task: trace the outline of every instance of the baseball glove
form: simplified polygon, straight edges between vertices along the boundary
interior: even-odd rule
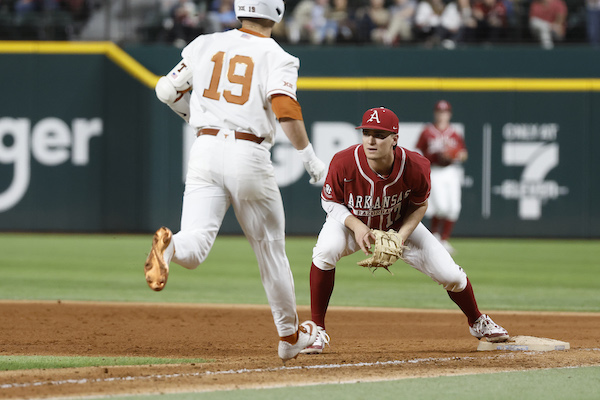
[[[461,146],[448,146],[441,155],[440,158],[442,163],[448,165],[456,161],[460,162],[464,161],[464,148]]]
[[[402,258],[403,252],[406,248],[403,243],[403,239],[392,229],[386,232],[381,230],[373,229],[371,230],[375,237],[375,241],[373,246],[372,256],[357,263],[360,266],[370,268],[383,268],[389,271],[389,267],[400,258]]]

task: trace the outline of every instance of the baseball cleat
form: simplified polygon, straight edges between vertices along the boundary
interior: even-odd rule
[[[167,281],[169,270],[169,265],[164,258],[164,254],[172,239],[172,233],[167,227],[162,227],[156,231],[153,238],[152,247],[145,264],[145,275],[147,283],[152,290],[159,291],[163,289]]]
[[[295,344],[292,344],[286,341],[282,340],[279,341],[278,354],[284,363],[292,358],[296,358],[301,351],[314,343],[317,337],[317,325],[312,321],[305,321],[298,327],[298,338]]]
[[[317,327],[317,337],[315,341],[312,345],[305,348],[299,353],[306,354],[320,354],[323,352],[325,345],[329,346],[330,338],[324,329],[320,327]]]
[[[469,329],[471,334],[475,337],[479,339],[485,338],[489,342],[503,342],[509,340],[509,335],[507,331],[502,327],[498,325],[486,314],[482,314]]]

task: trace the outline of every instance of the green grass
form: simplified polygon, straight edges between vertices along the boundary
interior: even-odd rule
[[[32,369],[67,368],[86,367],[100,367],[130,365],[185,364],[197,364],[209,362],[208,360],[202,359],[179,359],[161,358],[139,357],[76,357],[54,356],[0,356],[0,371]]]
[[[64,235],[2,233],[0,237],[0,299],[154,302],[267,304],[253,252],[244,237],[219,237],[205,263],[196,270],[190,271],[173,264],[166,289],[158,293],[151,291],[144,281],[143,267],[152,235]],[[482,310],[513,310],[600,311],[598,296],[600,292],[600,241],[555,240],[455,239],[452,243],[458,251],[455,259],[469,274]],[[386,382],[187,394],[125,397],[110,397],[114,399],[285,399],[304,397],[336,399],[397,399],[401,392],[403,398],[468,400],[473,399],[596,399],[600,390],[600,367],[449,377],[410,379]],[[336,286],[330,305],[455,309],[443,289],[421,273],[400,262],[392,266],[393,276],[382,270],[374,275],[355,264],[363,256],[357,253],[340,261],[336,273]],[[200,360],[94,357],[28,357],[2,356],[0,360],[1,369],[15,369],[204,362]],[[287,251],[295,278],[298,304],[309,305],[309,270],[315,238],[288,238]]]
[[[173,395],[166,395],[111,397],[112,400],[239,400],[257,399],[266,400],[274,400],[308,398],[334,400],[363,399],[391,400],[402,399],[487,400],[512,400],[516,399],[537,400],[596,400],[600,391],[600,367],[588,367],[572,369],[559,369],[474,375],[408,379],[384,382],[359,383],[339,385],[325,385],[285,388],[264,389],[260,390],[252,389],[203,393],[180,393]]]
[[[144,281],[143,266],[151,241],[151,235],[78,235],[12,234],[2,233],[0,237],[0,266],[3,278],[0,282],[0,299],[79,300],[97,301],[267,304],[253,252],[244,237],[218,237],[206,262],[195,270],[187,270],[172,263],[168,286],[159,294],[150,290]],[[457,250],[455,260],[468,272],[481,308],[487,310],[517,310],[600,311],[597,295],[600,291],[600,241],[596,240],[454,239],[453,244]],[[424,275],[399,261],[391,268],[393,275],[381,270],[372,275],[368,270],[355,265],[363,256],[357,253],[341,260],[336,271],[336,286],[330,305],[434,308],[432,309],[454,308],[443,289]],[[297,301],[300,305],[309,305],[309,271],[315,238],[294,238],[287,239],[287,251],[295,278]]]

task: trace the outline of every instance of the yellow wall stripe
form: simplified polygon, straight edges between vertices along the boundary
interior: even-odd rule
[[[148,87],[153,89],[158,81],[159,77],[152,73],[136,60],[115,44],[111,42],[33,42],[11,41],[0,41],[0,53],[26,54],[102,54],[106,56],[121,68]]]
[[[403,78],[385,77],[300,77],[298,81],[298,89],[312,91],[339,90],[344,91],[456,91],[477,92],[486,91],[559,92],[568,91],[577,92],[600,91],[600,79],[572,78],[435,78],[409,77]],[[159,77],[151,72],[115,44],[111,42],[52,42],[0,41],[0,53],[47,54],[103,54],[128,73],[150,88],[154,88]]]

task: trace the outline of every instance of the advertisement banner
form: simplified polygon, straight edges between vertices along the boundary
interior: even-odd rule
[[[468,66],[483,58],[481,52],[462,52],[460,62],[450,52],[397,52],[369,49],[337,49],[327,56],[321,49],[296,49],[302,63],[298,94],[308,132],[318,157],[328,163],[336,152],[361,141],[361,134],[355,128],[367,108],[382,106],[392,109],[400,118],[399,145],[412,150],[424,125],[432,120],[434,103],[443,98],[453,106],[452,123],[464,137],[469,155],[462,167],[462,210],[454,231],[455,236],[512,237],[600,237],[600,213],[594,205],[600,203],[600,161],[595,152],[600,146],[599,129],[600,85],[596,78],[580,78],[591,56],[588,52],[572,52],[569,65],[561,61],[564,54],[537,53],[540,60],[522,49],[532,64],[522,69],[522,76],[511,78],[484,78],[506,76],[507,69],[484,60],[488,68],[484,77]],[[195,138],[193,130],[155,98],[152,88],[158,74],[165,74],[179,59],[178,49],[150,46],[128,49],[135,59],[112,44],[97,47],[97,54],[0,52],[0,75],[3,89],[0,102],[0,231],[151,232],[164,224],[178,230],[188,149]],[[284,201],[287,231],[291,235],[317,235],[326,217],[320,203],[320,185],[311,185],[300,158],[281,130],[272,149],[272,160]],[[230,209],[220,232],[238,234],[241,230]],[[561,64],[565,79],[552,77],[557,67],[543,67],[552,60]],[[389,57],[390,63],[367,63],[369,54]],[[489,58],[498,60],[515,52],[496,50]],[[441,73],[439,61],[454,61]],[[341,74],[332,74],[332,67],[340,67]],[[416,59],[423,62],[419,70]]]

